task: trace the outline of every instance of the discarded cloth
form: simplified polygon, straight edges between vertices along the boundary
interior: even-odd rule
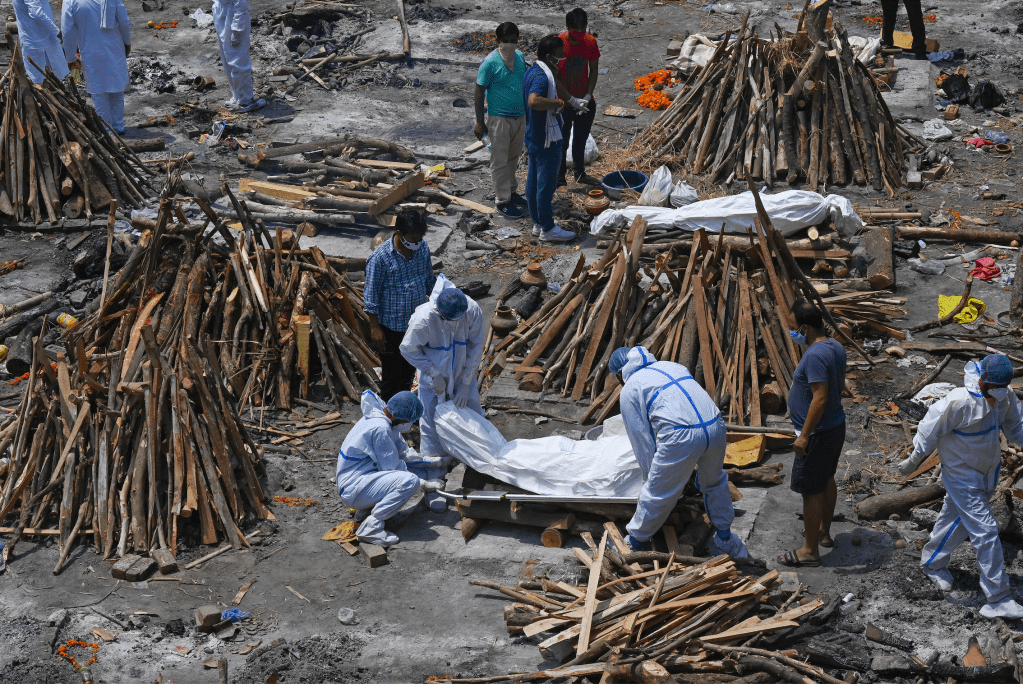
[[[356,540],[356,530],[358,523],[353,520],[347,520],[332,528],[321,538],[322,540],[335,541],[339,543],[349,543]]]
[[[752,193],[748,191],[740,194],[699,201],[677,208],[634,206],[603,212],[594,218],[590,229],[591,233],[598,234],[629,224],[639,215],[646,220],[650,228],[677,228],[693,232],[701,228],[710,233],[727,232],[744,234],[758,215]],[[837,195],[824,196],[810,191],[789,190],[773,194],[760,193],[761,200],[776,230],[786,236],[829,219],[846,235],[851,236],[865,224],[856,213],[850,199]]]
[[[252,613],[243,611],[237,608],[230,608],[222,611],[221,620],[227,620],[229,619],[233,622],[237,622],[247,618],[251,617]]]
[[[927,140],[938,141],[950,139],[955,135],[944,123],[942,119],[935,118],[924,122],[922,137]]]
[[[643,484],[642,475],[627,434],[579,441],[560,436],[507,441],[492,423],[473,410],[457,408],[452,400],[438,404],[435,413],[435,426],[438,438],[445,451],[475,470],[532,493],[553,496],[638,497]]]
[[[963,141],[967,146],[971,145],[978,149],[979,149],[985,146],[991,146],[995,144],[991,140],[984,138],[976,137],[978,138],[970,138]]]
[[[975,322],[986,310],[986,305],[982,300],[971,297],[969,302],[964,307],[960,313],[952,319],[957,323],[963,324]],[[962,298],[961,296],[938,295],[938,305],[939,317],[943,317],[947,315],[958,306]]]
[[[912,397],[913,401],[926,407],[930,406],[946,396],[950,392],[958,386],[951,383],[942,382],[928,384]]]
[[[995,259],[988,257],[977,259],[975,266],[969,273],[973,276],[988,282],[998,277],[1001,273],[1001,269],[996,263]]]

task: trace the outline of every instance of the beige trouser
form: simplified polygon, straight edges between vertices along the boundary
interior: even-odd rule
[[[497,205],[508,203],[517,189],[516,169],[523,150],[525,130],[525,115],[514,118],[488,115],[487,126],[491,143],[491,170]]]

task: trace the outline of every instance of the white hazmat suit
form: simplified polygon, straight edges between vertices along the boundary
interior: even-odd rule
[[[77,60],[76,53],[81,55],[82,68],[86,79],[86,89],[92,98],[97,114],[112,128],[119,133],[124,133],[124,92],[129,84],[126,48],[130,47],[132,38],[128,14],[121,0],[65,0],[62,11],[62,28],[64,52],[68,64]]]
[[[401,436],[402,426],[395,427],[384,412],[386,405],[379,396],[368,390],[362,394],[361,405],[363,416],[347,435],[340,450],[336,470],[336,482],[343,504],[357,510],[372,509],[355,533],[360,541],[388,546],[399,541],[396,535],[384,529],[384,521],[394,516],[420,489],[422,482],[419,477],[407,470],[405,459],[416,460],[416,454]]]
[[[726,475],[722,467],[726,450],[726,429],[719,410],[705,390],[693,379],[687,368],[675,363],[658,361],[642,346],[629,351],[628,360],[621,371],[625,381],[620,397],[622,416],[633,451],[645,478],[635,515],[626,527],[630,536],[640,542],[647,542],[662,526],[680,497],[695,468],[697,472],[696,485],[703,495],[707,514],[717,530],[729,530],[735,516]],[[711,538],[711,549],[741,557],[748,554],[743,543],[732,534],[724,543],[716,535]]]
[[[221,61],[232,93],[232,98],[227,102],[228,106],[246,108],[253,104],[253,87],[251,71],[250,44],[251,22],[248,0],[214,0],[212,7],[214,25],[218,38]]]
[[[1000,430],[1012,442],[1023,445],[1023,405],[1011,390],[993,405],[986,400],[979,385],[982,371],[978,362],[966,363],[964,387],[956,389],[931,406],[919,426],[914,441],[914,451],[906,466],[920,462],[937,448],[942,466],[941,478],[946,489],[944,504],[921,556],[921,564],[927,574],[948,577],[946,567],[955,548],[968,538],[975,549],[981,572],[980,583],[989,603],[980,611],[988,617],[1021,617],[1003,614],[1008,605],[996,606],[1007,601],[1020,609],[1011,599],[1009,581],[1004,568],[1003,550],[998,534],[998,524],[991,512],[989,500],[997,485],[1001,463]]]
[[[46,75],[30,64],[29,57],[44,70],[48,66],[57,78],[62,80],[70,73],[58,35],[60,32],[55,22],[49,0],[14,0],[13,5],[18,26],[18,32],[21,43],[22,55],[27,73],[34,83],[41,83]]]

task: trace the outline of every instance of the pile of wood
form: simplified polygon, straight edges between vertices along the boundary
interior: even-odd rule
[[[624,236],[616,236],[602,257],[588,268],[581,258],[569,283],[507,337],[493,344],[484,360],[485,377],[494,378],[511,364],[522,389],[547,392],[559,390],[577,401],[587,396],[591,404],[581,420],[601,422],[617,407],[620,384],[606,372],[611,353],[620,346],[644,346],[659,360],[675,361],[688,368],[718,404],[729,424],[760,426],[766,413],[782,413],[800,352],[787,333],[797,328],[790,309],[800,296],[825,309],[827,321],[841,340],[859,349],[851,336],[859,330],[901,337],[903,333],[887,322],[902,312],[891,299],[876,300],[872,293],[837,295],[824,301],[800,268],[786,240],[774,230],[754,188],[760,218],[747,238],[726,240],[722,233],[711,239],[701,230],[686,244],[688,254],[678,254],[674,246],[658,256],[653,267],[640,264],[647,224],[638,217]],[[644,291],[638,284],[644,272],[654,283]]]
[[[503,611],[510,634],[543,638],[538,647],[545,659],[564,663],[555,669],[498,677],[450,680],[456,682],[525,681],[576,677],[595,682],[609,674],[623,681],[661,682],[672,672],[716,673],[762,671],[793,682],[813,680],[830,684],[840,683],[819,668],[778,652],[738,646],[756,637],[798,627],[800,619],[824,606],[820,598],[797,603],[798,589],[773,605],[764,601],[781,580],[776,570],[757,577],[742,576],[738,563],[725,555],[707,559],[652,552],[631,553],[618,536],[606,533],[598,544],[590,538],[592,554],[574,548],[576,558],[587,568],[588,582],[584,587],[543,579],[509,587],[472,579],[470,584],[497,590],[515,602]],[[767,609],[772,614],[762,617],[756,614]]]
[[[58,572],[79,535],[90,535],[105,557],[160,548],[176,552],[179,526],[194,520],[202,543],[215,543],[221,534],[234,546],[248,545],[238,526],[255,519],[271,519],[259,481],[263,471],[261,453],[240,417],[248,405],[290,407],[294,390],[304,395],[317,367],[310,358],[315,344],[320,370],[333,397],[358,399],[361,387],[375,388],[377,358],[365,343],[361,294],[339,269],[365,264],[327,258],[316,248],[298,251],[278,227],[275,237],[245,214],[244,206],[228,193],[243,218],[236,231],[200,200],[209,220],[191,224],[170,198],[162,199],[158,215],[116,277],[110,278],[109,259],[116,202],[112,202],[108,227],[107,265],[101,297],[88,306],[90,313],[63,335],[65,351],[55,355],[41,346],[45,328],[33,339],[28,376],[14,420],[0,430],[0,451],[13,450],[6,474],[0,472],[0,522],[16,511],[18,518],[4,556],[9,556],[21,536],[57,525],[61,551]],[[226,245],[209,239],[219,232]]]
[[[147,179],[152,175],[143,163],[99,117],[74,88],[67,87],[49,71],[40,87],[35,87],[25,72],[19,44],[12,53],[10,63],[0,82],[0,106],[4,120],[0,137],[0,167],[3,171],[0,186],[0,211],[15,221],[55,222],[64,217],[77,219],[83,212],[91,220],[94,212],[106,209],[112,200],[136,208],[154,192]]]
[[[829,1],[811,7],[803,30],[794,34],[781,31],[773,40],[761,40],[746,16],[739,31],[726,33],[708,64],[694,72],[673,102],[654,123],[637,136],[630,149],[678,164],[693,174],[706,174],[712,182],[741,180],[750,175],[772,186],[777,178],[792,184],[804,180],[815,191],[828,184],[869,183],[877,190],[887,189],[892,195],[902,184],[902,173],[914,142],[894,121],[869,71],[854,57],[846,33],[835,19],[833,33],[825,29]]]
[[[395,210],[405,208],[425,210],[429,203],[445,206],[454,202],[486,214],[495,213],[495,208],[453,196],[437,187],[425,187],[431,180],[436,181],[448,176],[450,171],[421,170],[411,150],[386,140],[345,136],[289,146],[262,149],[254,154],[239,154],[239,161],[254,169],[274,173],[273,182],[244,178],[239,184],[239,192],[247,199],[250,213],[257,218],[292,224],[304,222],[335,226],[354,223],[393,226]],[[304,161],[289,160],[299,154]],[[393,159],[378,159],[381,155]]]

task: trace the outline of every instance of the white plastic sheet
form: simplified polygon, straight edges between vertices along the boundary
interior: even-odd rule
[[[940,400],[957,387],[956,385],[946,382],[930,383],[912,397],[912,401],[928,407]]]
[[[435,414],[437,434],[445,450],[473,469],[535,494],[554,496],[638,496],[642,485],[642,475],[627,436],[623,434],[579,441],[560,436],[507,441],[492,423],[473,411],[458,408],[450,401],[438,405]]]
[[[689,185],[685,181],[679,180],[674,186],[670,196],[670,202],[671,206],[676,208],[686,206],[698,201],[698,193],[696,189]]]
[[[595,140],[592,135],[589,135],[586,142],[584,153],[584,164],[589,165],[595,162],[599,157],[599,150]],[[571,149],[572,142],[574,138],[574,127],[569,139],[566,157],[566,164],[573,164],[573,157]]]
[[[677,228],[692,231],[702,228],[711,233],[723,231],[744,234],[757,215],[756,206],[750,191],[741,194],[700,201],[678,208],[632,206],[617,210],[607,210],[595,217],[591,224],[591,232],[597,234],[629,224],[638,216],[643,217],[651,228]],[[865,224],[856,214],[851,201],[839,195],[823,196],[815,192],[792,190],[773,194],[760,193],[761,199],[774,227],[785,236],[807,227],[817,225],[830,218],[847,236],[851,236]]]
[[[668,66],[687,75],[695,71],[697,67],[703,67],[707,64],[719,45],[719,41],[713,40],[702,34],[694,34],[689,36],[684,40],[679,56]],[[855,36],[849,36],[849,43],[855,58],[865,64],[870,64],[880,50],[880,39]],[[703,8],[713,7],[715,11],[722,13],[728,13],[723,9],[729,5],[709,5]],[[735,42],[734,33],[729,42]]]

